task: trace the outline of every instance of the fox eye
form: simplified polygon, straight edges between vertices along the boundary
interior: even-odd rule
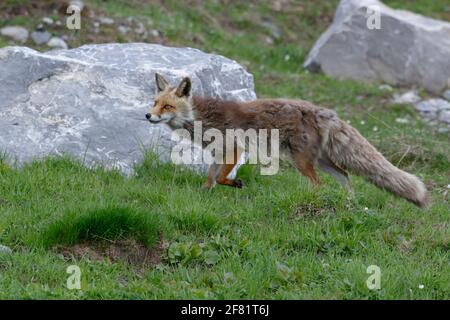
[[[174,109],[174,107],[170,105],[167,104],[166,106],[165,104],[163,108],[167,110]]]

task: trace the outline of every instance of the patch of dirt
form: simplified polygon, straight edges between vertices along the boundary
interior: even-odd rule
[[[166,243],[161,239],[152,247],[148,248],[136,241],[127,239],[128,240],[108,241],[101,241],[97,242],[93,241],[77,244],[73,246],[58,246],[54,248],[55,251],[63,255],[63,257],[69,260],[73,259],[78,260],[87,259],[93,261],[123,262],[129,265],[143,267],[154,266],[160,264],[167,247]]]
[[[317,207],[310,203],[302,203],[297,206],[293,211],[293,216],[294,214],[295,219],[312,218],[316,218],[322,216],[325,212],[329,212],[331,211],[333,215],[335,212],[335,208],[331,207]]]

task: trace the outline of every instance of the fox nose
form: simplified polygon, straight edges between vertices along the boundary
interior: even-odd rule
[[[146,119],[149,120],[151,119],[151,114],[149,113],[146,114]]]

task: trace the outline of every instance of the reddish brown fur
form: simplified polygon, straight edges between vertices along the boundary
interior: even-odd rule
[[[374,184],[423,207],[428,204],[427,192],[422,182],[417,178],[393,166],[365,139],[353,128],[339,119],[333,111],[319,107],[307,101],[282,99],[262,99],[249,102],[226,101],[210,98],[204,98],[190,95],[190,79],[184,79],[177,88],[162,85],[155,100],[155,109],[149,112],[157,114],[170,113],[170,121],[165,122],[173,129],[182,128],[193,131],[193,121],[202,121],[203,129],[215,128],[225,134],[225,129],[268,129],[279,129],[279,134],[281,151],[286,151],[297,169],[310,180],[313,185],[320,185],[320,180],[315,169],[319,167],[332,175],[348,189],[350,186],[346,169],[365,177]],[[215,165],[211,166],[205,188],[213,188],[214,182],[239,187],[240,183],[227,179],[237,160],[236,156],[240,151],[235,149],[235,162],[221,166]]]

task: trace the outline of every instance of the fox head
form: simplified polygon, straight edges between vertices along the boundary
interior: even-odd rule
[[[191,92],[191,80],[187,77],[183,78],[177,87],[170,86],[169,84],[160,74],[156,73],[155,75],[156,87],[156,92],[154,105],[146,115],[147,120],[153,124],[164,123],[174,128],[183,126],[183,124],[194,120]]]

